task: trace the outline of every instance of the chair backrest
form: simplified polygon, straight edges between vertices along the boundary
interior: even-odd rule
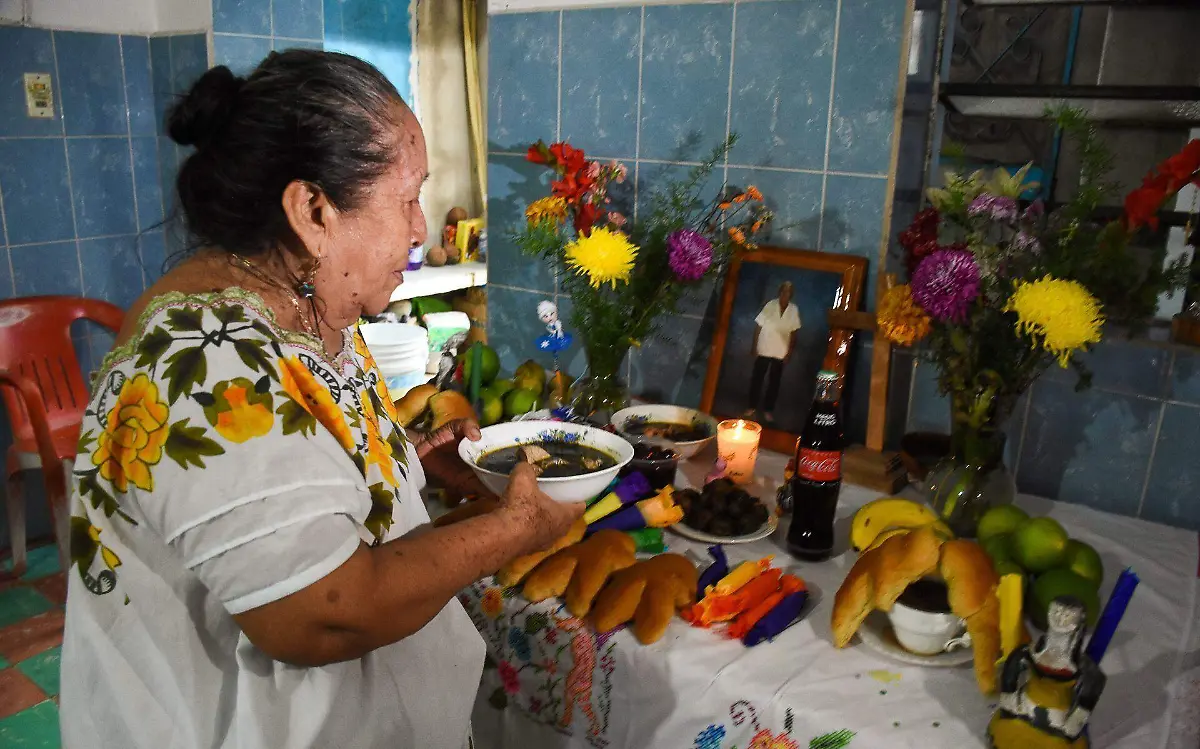
[[[64,296],[34,296],[0,301],[0,368],[34,381],[41,393],[50,430],[81,423],[83,410],[89,399],[88,388],[71,340],[70,325],[77,320],[90,319],[117,333],[125,315],[119,307],[104,301]],[[0,386],[0,391],[15,436],[21,440],[33,437],[28,413],[12,388]]]

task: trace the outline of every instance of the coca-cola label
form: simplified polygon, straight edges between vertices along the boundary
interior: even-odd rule
[[[837,416],[833,413],[817,413],[813,419],[813,423],[818,426],[836,426],[837,422]]]
[[[803,479],[820,482],[840,480],[842,453],[836,450],[832,451],[817,450],[802,448],[800,452],[797,473]]]

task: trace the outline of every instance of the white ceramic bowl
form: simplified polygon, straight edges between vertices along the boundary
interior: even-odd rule
[[[965,632],[965,621],[952,613],[929,612],[907,606],[897,601],[888,614],[897,640],[907,651],[920,655],[928,656],[951,651],[970,645],[970,638]]]
[[[717,422],[712,416],[696,410],[679,406],[661,404],[633,406],[614,413],[610,421],[620,434],[633,443],[640,441],[674,450],[682,460],[690,459],[716,438]],[[685,424],[698,420],[707,425],[710,436],[699,440],[678,442],[663,438],[649,437],[627,431],[626,424],[638,419],[645,421]]]
[[[555,439],[578,440],[581,444],[601,450],[616,458],[616,464],[607,469],[571,477],[538,478],[538,488],[557,502],[582,502],[596,497],[610,484],[617,474],[633,457],[632,445],[619,436],[590,426],[552,421],[523,421],[498,424],[483,428],[480,441],[463,440],[459,445],[459,455],[475,472],[487,488],[497,494],[503,494],[508,482],[507,475],[480,468],[477,464],[479,456],[497,449]]]

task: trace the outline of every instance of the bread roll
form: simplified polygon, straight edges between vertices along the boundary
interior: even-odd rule
[[[409,427],[414,425],[425,411],[431,398],[438,393],[438,388],[431,384],[424,384],[411,389],[394,404],[397,412],[397,418],[403,426]]]
[[[694,565],[686,558],[677,554],[662,554],[615,573],[595,600],[592,611],[592,623],[597,632],[607,632],[633,619],[633,633],[642,644],[650,644],[660,639],[678,610],[694,601],[698,575]]]
[[[635,543],[632,537],[619,531],[601,530],[582,542],[559,551],[542,562],[526,579],[522,593],[527,600],[534,602],[565,595],[568,610],[577,618],[586,616],[596,595],[614,572],[632,566],[635,562]]]
[[[501,586],[506,588],[513,587],[518,584],[544,560],[561,550],[578,543],[582,540],[586,532],[587,524],[583,517],[579,517],[566,534],[556,541],[549,549],[520,557],[514,560],[500,570],[497,574],[497,580]]]
[[[464,395],[455,391],[443,391],[436,393],[429,398],[428,405],[432,418],[430,429],[436,430],[455,420],[465,419],[476,420],[476,414],[471,404]]]
[[[952,612],[965,620],[972,642],[975,672],[979,688],[985,694],[996,692],[996,663],[1000,657],[999,602],[996,593],[999,583],[999,578],[989,557],[979,544],[971,541],[955,540],[942,544],[939,570],[947,586],[949,602]]]

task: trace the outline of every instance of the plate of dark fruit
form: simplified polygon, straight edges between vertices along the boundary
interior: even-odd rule
[[[674,493],[674,499],[684,510],[684,519],[670,528],[686,538],[709,544],[732,544],[756,541],[771,535],[778,526],[778,519],[770,507],[728,479],[722,478],[709,483],[701,490],[688,489],[678,490]]]

